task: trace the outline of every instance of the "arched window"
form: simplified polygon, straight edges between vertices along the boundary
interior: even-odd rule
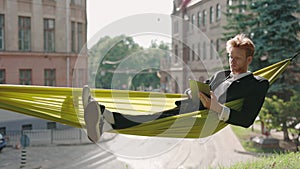
[[[214,13],[214,9],[211,5],[210,10],[210,23],[213,23],[214,21],[214,15],[215,17]]]
[[[206,26],[206,19],[207,11],[205,10],[203,10],[203,14],[202,23],[203,26]]]
[[[193,13],[191,17],[192,28],[192,30],[195,23],[196,19],[196,17]]]
[[[197,25],[199,28],[201,26],[202,18],[202,13],[200,12],[198,12],[198,16]]]
[[[216,21],[220,20],[221,18],[221,6],[222,5],[218,4],[216,6]]]

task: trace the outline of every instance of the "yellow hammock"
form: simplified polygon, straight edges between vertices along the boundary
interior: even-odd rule
[[[34,86],[12,85],[0,85],[0,108],[40,118],[51,121],[57,122],[71,126],[80,128],[85,126],[83,116],[83,112],[81,96],[82,92],[82,88],[50,87]],[[200,138],[209,136],[224,128],[227,124],[218,120],[216,114],[207,110],[203,110],[194,112],[158,119],[125,129],[117,130],[113,130],[112,132],[135,135],[164,137],[187,138]],[[91,89],[91,93],[96,100],[105,105],[107,109],[125,114],[137,115],[140,114],[151,114],[175,107],[175,101],[186,98],[184,94],[170,94],[151,92],[145,92],[122,90]],[[275,80],[285,69],[292,59],[287,59],[254,72],[254,74],[267,78],[272,85]],[[237,100],[225,104],[236,110],[242,107],[242,100]]]

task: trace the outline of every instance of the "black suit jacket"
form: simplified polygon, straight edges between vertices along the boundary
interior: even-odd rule
[[[269,87],[269,83],[267,79],[258,76],[254,76],[252,73],[248,75],[232,82],[232,83],[228,88],[226,92],[221,95],[218,100],[221,103],[229,102],[235,100],[243,98],[244,100],[243,105],[241,111],[236,111],[238,110],[231,109],[229,119],[225,122],[227,123],[244,127],[248,127],[252,125],[256,118],[263,104],[267,91]],[[208,82],[210,86],[212,91],[213,91],[224,81],[229,77],[230,71],[220,71],[215,74]]]

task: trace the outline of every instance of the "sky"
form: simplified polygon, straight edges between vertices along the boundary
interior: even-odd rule
[[[137,28],[147,24],[141,20],[143,14],[161,14],[167,16],[171,14],[173,6],[173,0],[105,0],[87,0],[87,18],[88,22],[87,31],[87,39],[88,43],[93,43],[93,38],[100,34],[103,36],[107,32],[116,30],[116,32],[122,32],[124,27],[127,27],[124,29],[130,29],[131,33],[128,34],[132,34],[136,35],[135,41],[143,46],[150,45],[149,39],[157,39],[159,42],[161,36],[163,41],[167,41],[171,38],[164,39],[161,35],[156,36],[156,37],[150,34],[142,33],[148,31],[141,30],[137,30]],[[141,18],[133,17],[137,15],[141,15]],[[141,23],[141,25],[136,25],[136,23]],[[172,28],[168,23],[168,27]],[[127,22],[129,24],[123,24]],[[144,34],[141,36],[137,35]],[[130,21],[134,20],[134,22]]]

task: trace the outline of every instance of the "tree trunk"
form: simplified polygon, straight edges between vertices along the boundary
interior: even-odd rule
[[[289,134],[288,133],[288,129],[286,125],[286,122],[283,122],[282,130],[283,132],[284,141],[290,141]]]

